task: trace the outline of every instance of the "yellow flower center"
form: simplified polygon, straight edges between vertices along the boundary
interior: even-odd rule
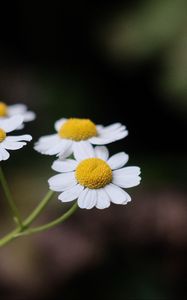
[[[97,132],[95,124],[91,121],[92,120],[86,119],[71,118],[65,122],[61,127],[58,133],[61,138],[71,139],[72,140],[77,141],[86,140],[92,137],[97,135]]]
[[[0,142],[2,142],[6,137],[6,132],[2,129],[0,127]]]
[[[102,159],[96,158],[90,158],[82,161],[77,167],[75,172],[75,176],[78,182],[82,185],[89,188],[90,189],[98,189],[103,187],[108,184],[112,181],[112,171],[108,164],[104,161]]]
[[[3,117],[7,115],[7,106],[4,102],[0,102],[0,117]]]

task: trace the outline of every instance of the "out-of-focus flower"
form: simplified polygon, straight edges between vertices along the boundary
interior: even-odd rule
[[[48,182],[51,190],[61,192],[58,199],[64,202],[69,202],[78,199],[78,204],[80,208],[92,209],[95,205],[98,209],[103,209],[109,207],[111,202],[118,204],[127,204],[131,199],[127,192],[124,191],[123,188],[129,188],[138,185],[141,179],[139,175],[140,171],[140,167],[129,167],[121,168],[128,162],[128,155],[123,152],[116,154],[109,158],[109,154],[108,149],[104,146],[98,146],[94,149],[91,144],[85,145],[85,142],[80,142],[74,152],[75,159],[56,160],[52,166],[54,170],[61,173],[50,178]]]
[[[5,160],[7,160],[10,156],[9,152],[6,150],[16,150],[22,148],[27,143],[24,141],[31,141],[32,139],[31,135],[8,136],[7,137],[7,133],[11,132],[15,130],[22,125],[23,121],[23,117],[21,116],[14,116],[7,119],[1,119],[0,122],[0,161]]]
[[[5,103],[4,102],[0,102],[0,120],[3,119],[14,116],[19,115],[20,115],[23,117],[23,121],[22,125],[18,128],[16,129],[22,129],[24,126],[24,122],[29,122],[35,119],[36,118],[36,114],[32,111],[28,111],[27,108],[28,107],[24,104],[19,104],[9,105],[9,106]]]
[[[100,125],[95,125],[92,121],[88,119],[83,119],[72,118],[68,119],[61,119],[55,122],[55,128],[57,132],[56,134],[41,137],[35,145],[35,150],[43,154],[52,155],[58,155],[62,158],[68,157],[73,153],[80,151],[80,145],[86,149],[86,148],[90,149],[90,144],[101,145],[108,144],[115,141],[127,137],[128,133],[125,126],[120,123],[116,123],[109,126],[104,127]]]

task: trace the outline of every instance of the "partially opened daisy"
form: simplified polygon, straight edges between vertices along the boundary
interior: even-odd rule
[[[6,150],[16,150],[22,148],[25,144],[26,146],[26,141],[31,141],[32,139],[31,135],[22,135],[14,136],[8,135],[6,134],[15,130],[20,126],[22,125],[23,121],[23,117],[21,116],[15,116],[7,119],[0,120],[0,161],[5,160],[7,160],[10,156],[9,152]]]
[[[0,119],[4,119],[10,117],[18,115],[21,115],[23,118],[23,122],[21,126],[16,129],[22,129],[24,126],[24,122],[28,122],[34,120],[36,116],[34,112],[33,111],[29,111],[28,112],[27,107],[25,104],[21,104],[7,105],[6,103],[2,102],[0,102]]]
[[[56,160],[51,167],[56,171],[61,173],[48,179],[50,189],[57,192],[61,192],[58,198],[63,202],[69,202],[78,199],[78,206],[81,208],[91,209],[95,206],[100,209],[103,209],[109,207],[111,202],[118,204],[127,204],[131,199],[129,195],[123,188],[129,188],[138,185],[140,182],[140,168],[135,166],[131,167],[124,167],[128,160],[128,155],[123,152],[116,154],[109,158],[109,154],[108,149],[104,146],[96,146],[95,149],[90,145],[84,146],[84,142],[80,142],[74,152],[75,159]]]
[[[50,135],[41,137],[35,145],[35,150],[43,154],[52,155],[58,155],[62,158],[68,157],[73,153],[77,152],[77,149],[80,149],[80,142],[84,148],[89,147],[90,144],[101,145],[108,144],[115,141],[119,140],[127,136],[128,132],[125,127],[120,123],[116,123],[109,126],[104,127],[100,125],[95,125],[92,121],[88,119],[83,119],[71,118],[69,119],[62,119],[58,120],[55,124],[55,129],[57,133]]]

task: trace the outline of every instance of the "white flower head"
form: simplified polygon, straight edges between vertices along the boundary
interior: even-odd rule
[[[17,129],[18,127],[22,125],[23,121],[23,117],[21,116],[16,116],[5,119],[0,120],[0,161],[5,160],[7,160],[10,156],[9,152],[6,150],[16,150],[22,148],[25,144],[26,146],[26,141],[31,141],[32,139],[31,135],[27,135],[11,136],[7,135],[7,133],[11,132]]]
[[[89,148],[90,144],[101,145],[108,144],[126,137],[128,133],[125,126],[120,123],[116,123],[109,126],[104,127],[100,125],[95,125],[92,121],[88,119],[83,119],[72,118],[68,119],[61,119],[55,122],[55,129],[57,133],[50,135],[41,137],[35,145],[35,150],[43,154],[50,155],[59,155],[62,159],[67,157],[76,152],[80,149],[80,144],[86,148],[87,147]]]
[[[16,129],[22,129],[24,126],[24,122],[29,122],[35,119],[36,117],[35,113],[33,111],[29,111],[28,112],[27,107],[25,104],[21,104],[7,105],[6,103],[2,102],[0,102],[0,120],[3,119],[5,119],[14,116],[21,115],[23,118],[23,123]]]
[[[124,167],[128,160],[128,155],[123,152],[114,155],[109,158],[109,154],[108,149],[104,146],[96,146],[95,149],[90,145],[85,147],[84,142],[80,142],[80,149],[75,148],[74,154],[75,159],[56,160],[51,167],[56,171],[61,173],[54,176],[49,179],[49,186],[51,190],[61,192],[57,198],[63,202],[73,201],[73,200],[78,199],[78,206],[81,208],[91,209],[95,206],[99,209],[103,209],[109,207],[111,202],[118,204],[127,204],[131,199],[129,195],[123,188],[129,188],[138,185],[140,182],[140,168],[135,166],[131,167]]]

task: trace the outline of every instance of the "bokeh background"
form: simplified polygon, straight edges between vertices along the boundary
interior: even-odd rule
[[[152,300],[185,299],[187,295],[187,193],[186,185],[187,149],[186,137],[187,125],[187,2],[183,0],[123,0],[101,1],[56,1],[35,5],[30,0],[20,4],[5,2],[1,7],[0,30],[0,99],[10,104],[20,102],[25,103],[38,114],[36,121],[26,125],[24,133],[32,133],[35,142],[41,135],[53,133],[54,121],[62,117],[85,117],[105,125],[118,121],[128,126],[130,135],[125,139],[109,146],[111,154],[123,150],[130,154],[129,165],[139,165],[142,169],[142,181],[141,186],[128,190],[134,200],[125,207],[112,205],[107,210],[101,211],[94,209],[90,211],[79,210],[70,220],[54,229],[42,234],[18,239],[0,250],[0,299],[109,299]],[[18,205],[23,216],[27,216],[48,189],[47,179],[55,173],[50,168],[53,158],[41,155],[33,151],[32,143],[22,150],[14,152],[9,160],[3,166]],[[42,224],[62,214],[68,207],[62,204],[54,198],[36,224]],[[2,192],[0,192],[0,225],[2,235],[12,228],[12,223]]]

